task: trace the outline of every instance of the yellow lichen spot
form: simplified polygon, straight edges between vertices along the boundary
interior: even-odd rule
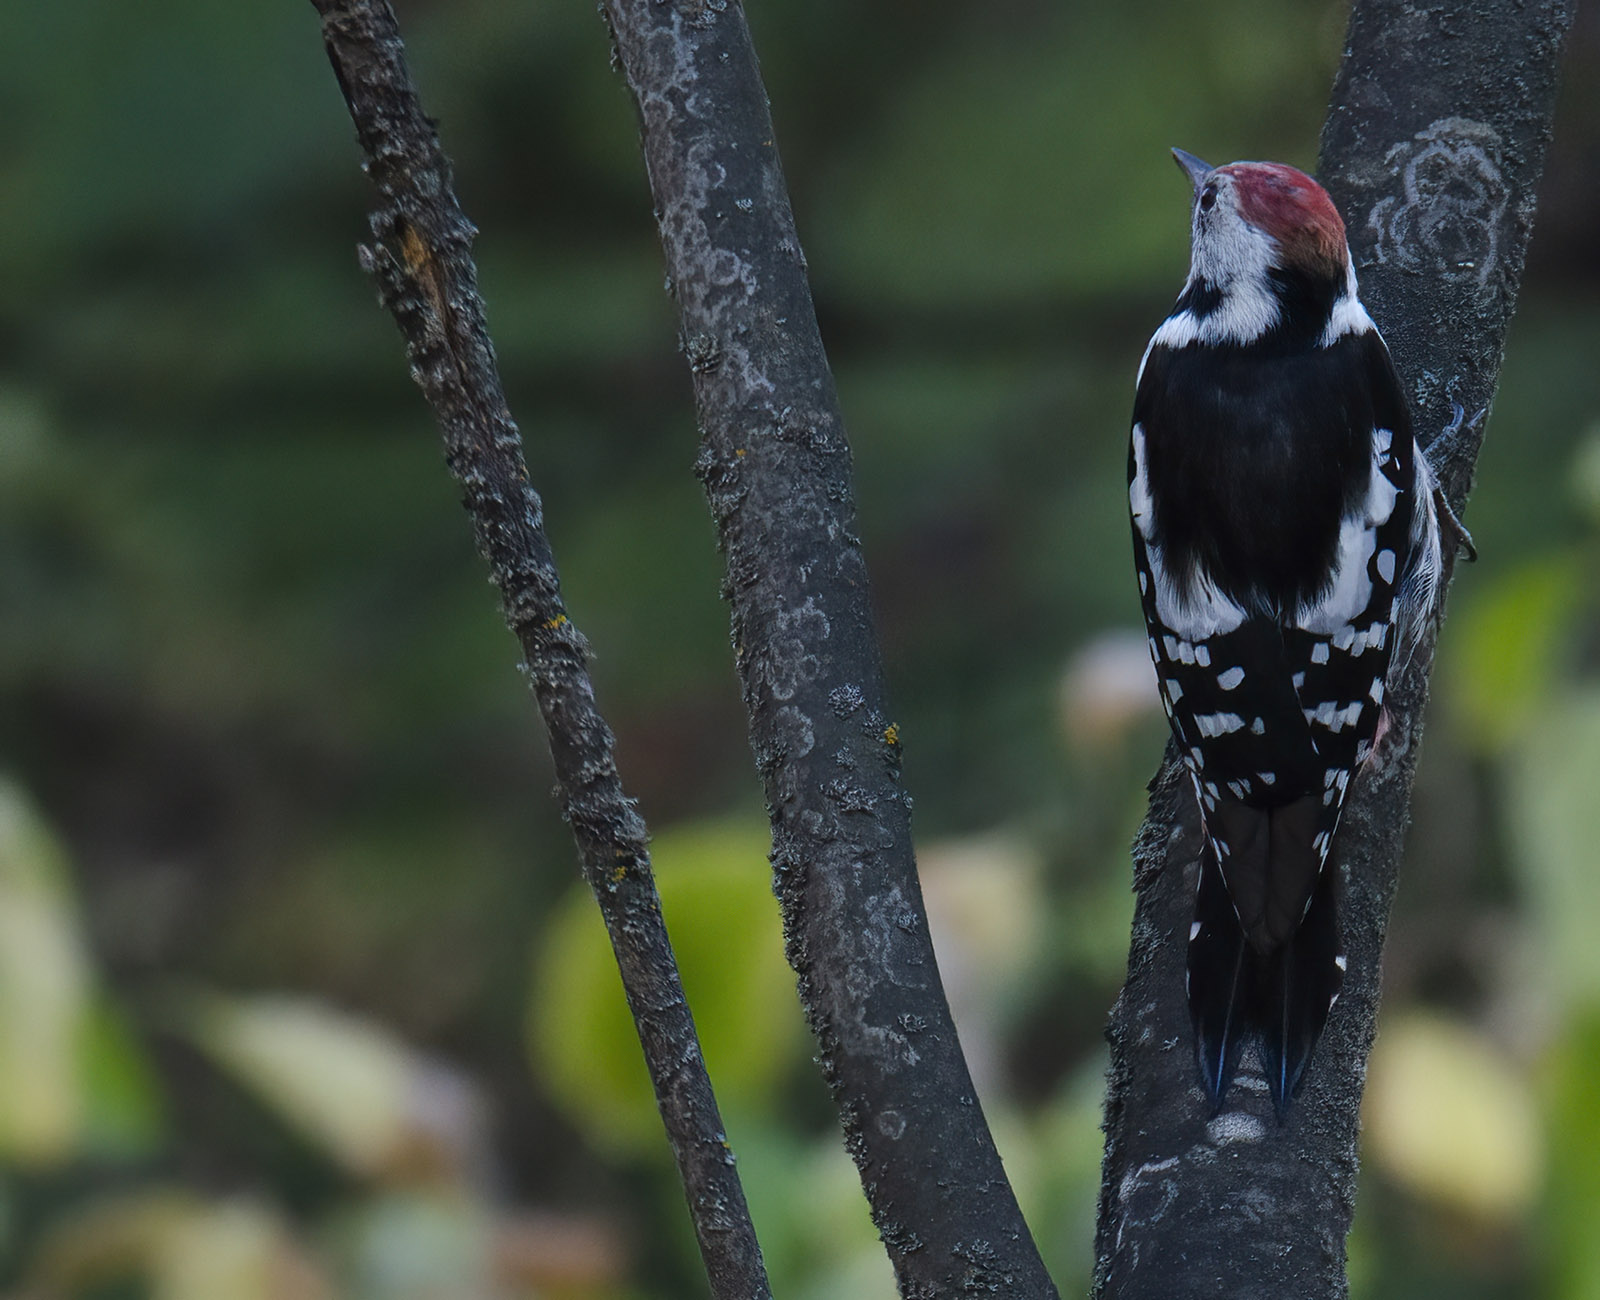
[[[567,624],[569,621],[565,614],[559,614],[553,618],[546,621],[545,627],[552,630],[556,629]]]
[[[891,746],[895,746],[899,744],[899,730],[897,724],[891,724],[885,730],[883,734],[884,741]]]
[[[401,243],[402,255],[409,270],[414,274],[421,270],[430,261],[427,247],[417,229],[408,222],[404,224],[401,234]]]
[[[443,275],[432,250],[416,227],[406,221],[400,233],[401,254],[409,273],[427,297],[439,327],[443,328],[448,318],[448,305],[443,284]]]
[[[614,866],[610,873],[610,882],[613,887],[620,885],[625,879],[628,873],[627,863],[623,861]]]
[[[736,458],[744,458],[748,452],[743,448],[735,449]]]

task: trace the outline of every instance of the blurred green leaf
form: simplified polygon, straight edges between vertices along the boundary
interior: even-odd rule
[[[1549,1282],[1547,1294],[1566,1300],[1597,1300],[1600,1296],[1600,1236],[1595,1229],[1600,1220],[1600,1108],[1600,1004],[1591,1000],[1575,1013],[1547,1058],[1544,1078],[1545,1128],[1549,1153],[1549,1169],[1541,1212],[1536,1221]]]
[[[1511,853],[1530,906],[1538,939],[1538,955],[1559,1000],[1600,1000],[1600,943],[1596,943],[1596,926],[1600,911],[1600,746],[1600,687],[1570,688],[1552,699],[1550,707],[1529,726],[1508,767],[1507,808],[1512,838]]]
[[[79,927],[76,904],[63,852],[18,787],[0,780],[0,1153],[24,1164],[56,1164],[73,1155],[82,1137],[86,1109],[81,1044],[88,1025],[91,971]]]
[[[1513,1223],[1532,1205],[1542,1174],[1543,1149],[1534,1095],[1528,1082],[1491,1043],[1464,1024],[1415,1010],[1384,1019],[1371,1056],[1363,1114],[1364,1141],[1372,1159],[1414,1194],[1484,1222]]]
[[[237,1200],[199,1206],[171,1221],[155,1245],[152,1272],[152,1300],[325,1300],[332,1300],[331,1287],[295,1244],[277,1214],[256,1202]]]
[[[1550,554],[1506,574],[1486,588],[1478,585],[1451,624],[1449,637],[1442,638],[1441,674],[1474,738],[1485,750],[1496,751],[1513,739],[1547,701],[1556,685],[1563,646],[1573,630],[1573,615],[1588,584],[1575,558]]]
[[[666,920],[718,1099],[728,1114],[770,1115],[779,1101],[777,1079],[800,1058],[804,1029],[791,971],[784,959],[777,904],[770,888],[765,825],[752,823],[697,823],[670,829],[654,839],[652,852]],[[664,1151],[659,1117],[607,935],[592,896],[581,885],[572,889],[549,921],[536,960],[528,1029],[535,1065],[552,1095],[595,1145],[619,1154]]]
[[[283,996],[232,998],[214,994],[187,994],[176,1001],[176,1020],[202,1049],[302,1133],[354,1173],[371,1177],[392,1166],[404,1151],[411,1119],[414,1079],[420,1067],[413,1054],[386,1029],[313,1000]]]
[[[126,1159],[148,1156],[156,1150],[165,1135],[166,1120],[162,1084],[142,1046],[121,1010],[101,997],[91,1006],[81,1043],[80,1067],[85,1089],[85,1148],[95,1154]]]

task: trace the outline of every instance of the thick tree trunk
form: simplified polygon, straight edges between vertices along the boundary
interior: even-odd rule
[[[1152,785],[1151,809],[1134,847],[1135,916],[1127,980],[1109,1024],[1112,1058],[1097,1248],[1096,1295],[1109,1300],[1203,1297],[1318,1300],[1346,1296],[1345,1243],[1354,1207],[1359,1107],[1378,1006],[1380,957],[1402,850],[1433,647],[1431,633],[1390,698],[1391,729],[1356,788],[1336,845],[1349,973],[1302,1092],[1282,1126],[1274,1119],[1264,1080],[1237,1082],[1223,1113],[1212,1118],[1197,1078],[1184,991],[1185,942],[1193,908],[1199,833],[1193,794],[1170,752]],[[1523,266],[1553,109],[1559,61],[1576,0],[1480,1],[1426,7],[1397,0],[1357,0],[1323,140],[1321,174],[1344,216],[1365,302],[1385,335],[1410,398],[1419,430],[1453,506],[1461,508],[1471,480]]]

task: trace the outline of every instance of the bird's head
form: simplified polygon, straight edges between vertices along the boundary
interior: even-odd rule
[[[1286,278],[1313,289],[1318,298],[1354,297],[1354,279],[1342,220],[1327,192],[1315,180],[1291,166],[1267,162],[1237,162],[1215,168],[1176,148],[1173,156],[1193,184],[1190,287],[1218,298],[1238,317],[1237,328],[1226,331],[1244,336],[1258,334],[1276,319],[1282,284]]]

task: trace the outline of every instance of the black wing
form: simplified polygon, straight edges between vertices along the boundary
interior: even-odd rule
[[[1414,444],[1402,395],[1381,339],[1366,333],[1297,359],[1251,358],[1243,347],[1217,366],[1213,349],[1151,355],[1142,378],[1129,462],[1134,551],[1151,650],[1172,729],[1195,782],[1206,840],[1190,955],[1190,995],[1209,1092],[1219,1101],[1243,1038],[1253,1033],[1266,1045],[1274,1096],[1287,1103],[1339,987],[1341,968],[1332,886],[1323,873],[1353,773],[1371,750],[1395,642],[1396,596],[1410,541]]]

